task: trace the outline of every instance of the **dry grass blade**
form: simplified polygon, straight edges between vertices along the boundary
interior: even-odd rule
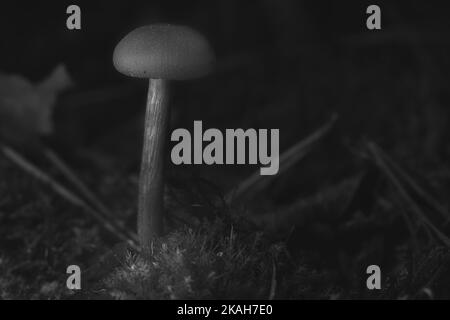
[[[431,222],[423,211],[410,195],[406,189],[398,178],[391,169],[384,159],[382,152],[373,142],[369,142],[367,146],[370,153],[374,159],[376,164],[398,191],[400,195],[409,206],[412,211],[434,234],[437,238],[443,242],[446,246],[450,247],[450,239],[443,233]]]
[[[34,165],[13,149],[4,145],[0,146],[2,152],[7,158],[26,172],[50,187],[58,194],[74,205],[83,209],[99,222],[102,227],[118,239],[126,242],[133,248],[137,250],[136,240],[128,236],[127,232],[123,231],[121,227],[113,220],[109,221],[79,197]]]
[[[329,121],[309,136],[296,144],[283,153],[279,158],[279,170],[278,175],[286,171],[295,164],[306,156],[314,145],[317,143],[330,131],[337,119],[337,115],[333,115]],[[274,180],[277,175],[267,176],[261,176],[259,170],[258,170],[243,181],[234,189],[227,194],[225,198],[228,203],[244,197],[250,197],[263,189]]]

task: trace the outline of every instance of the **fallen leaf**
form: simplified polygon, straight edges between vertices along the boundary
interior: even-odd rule
[[[23,140],[23,137],[31,136],[31,137],[51,134],[53,130],[52,115],[58,94],[74,84],[68,73],[64,65],[58,65],[51,73],[48,77],[38,84],[34,84],[24,77],[20,75],[10,75],[0,74],[0,137],[6,139]]]

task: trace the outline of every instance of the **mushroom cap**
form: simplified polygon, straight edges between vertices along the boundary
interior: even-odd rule
[[[183,80],[197,78],[205,75],[211,71],[215,59],[213,52],[206,39],[196,31],[186,26],[156,24],[138,28],[126,35],[117,45],[113,54],[113,63],[116,69],[120,72],[131,77],[174,80]]]

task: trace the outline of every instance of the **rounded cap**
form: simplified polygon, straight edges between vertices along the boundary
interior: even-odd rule
[[[116,69],[123,74],[134,77],[145,78],[175,80],[181,80],[197,78],[207,74],[212,68],[214,61],[214,54],[207,41],[203,36],[191,28],[183,26],[157,24],[138,28],[131,32],[120,41],[116,47],[113,54],[113,62]]]

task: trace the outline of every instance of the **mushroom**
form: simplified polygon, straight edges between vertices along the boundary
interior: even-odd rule
[[[138,28],[126,35],[117,45],[113,54],[113,64],[118,71],[128,76],[149,79],[149,88],[146,109],[144,138],[139,183],[138,214],[138,235],[141,246],[146,247],[150,246],[152,241],[163,233],[163,212],[165,147],[167,135],[169,114],[168,97],[168,80],[185,80],[197,78],[205,75],[210,72],[214,63],[214,55],[207,41],[201,34],[186,26],[156,24]]]

